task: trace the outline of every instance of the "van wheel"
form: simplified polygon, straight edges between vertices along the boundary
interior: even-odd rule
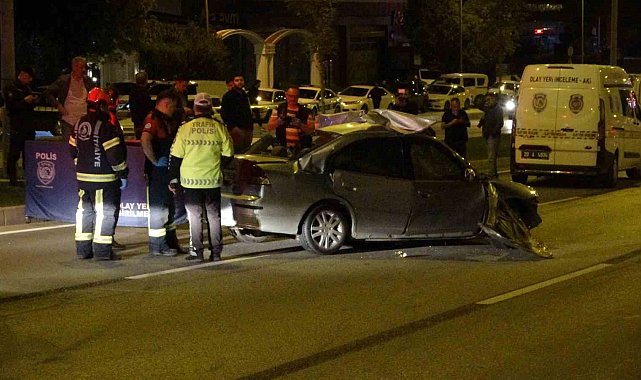
[[[618,179],[618,157],[615,155],[613,159],[612,164],[606,173],[603,178],[603,186],[608,188],[612,188],[615,187]]]
[[[485,96],[483,95],[477,95],[474,99],[474,103],[475,107],[481,109],[483,105],[485,100]]]
[[[633,167],[635,168],[626,169],[626,173],[628,177],[628,178],[637,180],[640,179],[641,179],[641,169],[637,167]]]
[[[512,181],[515,182],[523,184],[525,184],[527,183],[528,175],[519,173],[520,174],[512,174]]]
[[[466,110],[470,108],[470,100],[468,99],[466,99],[464,105],[464,109],[466,109]]]

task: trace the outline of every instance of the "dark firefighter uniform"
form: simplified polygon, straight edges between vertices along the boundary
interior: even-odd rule
[[[110,122],[108,112],[101,112],[99,104],[102,98],[92,104],[91,91],[88,100],[89,112],[79,120],[69,141],[71,147],[72,155],[76,162],[76,168],[79,193],[79,201],[76,216],[76,227],[75,238],[77,255],[84,260],[93,257],[98,260],[108,260],[116,258],[112,251],[113,236],[120,204],[121,184],[126,183],[128,168],[120,135],[117,130]]]
[[[173,126],[171,117],[155,109],[150,112],[145,121],[143,132],[151,135],[152,146],[156,159],[162,159],[167,163],[162,166],[156,166],[147,159],[145,163],[145,173],[148,179],[147,200],[149,211],[148,223],[149,249],[152,254],[162,254],[173,249],[179,250],[179,246],[174,223],[175,208],[174,197],[168,187],[170,180],[168,161],[171,147],[178,128]]]

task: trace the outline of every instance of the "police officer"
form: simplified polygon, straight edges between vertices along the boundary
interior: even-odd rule
[[[146,118],[141,138],[141,145],[146,158],[144,171],[147,178],[147,186],[149,215],[148,220],[149,247],[151,256],[175,256],[182,252],[179,246],[174,223],[175,207],[173,194],[168,188],[170,178],[168,169],[170,150],[178,128],[171,120],[172,116],[176,110],[176,101],[173,95],[167,91],[163,91],[157,97],[155,109],[150,112]]]
[[[195,96],[194,105],[195,118],[181,127],[171,148],[170,171],[171,175],[170,188],[175,193],[179,185],[184,188],[186,210],[190,229],[191,255],[187,256],[187,260],[204,260],[203,226],[202,217],[206,217],[208,228],[209,245],[211,253],[209,261],[220,261],[220,254],[223,247],[220,210],[221,198],[220,187],[222,183],[221,163],[225,165],[233,158],[233,142],[227,128],[219,121],[212,118],[212,106],[210,94],[200,93]]]
[[[107,260],[116,260],[121,257],[113,254],[112,245],[117,216],[119,210],[121,190],[127,186],[128,167],[119,134],[110,121],[108,95],[101,88],[94,88],[88,92],[87,101],[88,113],[77,122],[69,140],[72,156],[75,160],[79,193],[79,201],[77,210],[75,239],[77,256],[82,259]]]
[[[35,139],[35,132],[32,124],[37,97],[31,90],[30,85],[33,78],[33,69],[26,67],[20,70],[16,81],[4,89],[4,95],[10,120],[10,141],[7,165],[7,175],[12,186],[17,186],[17,163],[21,156],[23,160],[23,168],[25,159],[24,154],[26,141]]]

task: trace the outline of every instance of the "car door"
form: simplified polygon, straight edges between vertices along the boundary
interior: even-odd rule
[[[336,195],[344,200],[351,208],[353,212],[354,236],[358,238],[383,238],[402,235],[405,229],[409,215],[411,194],[413,190],[412,181],[404,177],[403,170],[403,162],[400,137],[378,137],[359,140],[344,147],[330,158],[330,168],[333,190]]]
[[[413,179],[413,190],[411,200],[411,209],[406,236],[451,237],[470,236],[479,231],[479,225],[483,220],[487,204],[484,186],[480,181],[465,179],[465,164],[442,144],[435,140],[416,136],[407,136],[404,140],[405,166],[412,169],[408,175]]]

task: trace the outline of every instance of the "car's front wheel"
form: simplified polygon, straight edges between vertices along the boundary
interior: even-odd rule
[[[361,110],[365,113],[369,112],[368,111],[368,107],[367,105],[363,105],[361,108]]]
[[[335,253],[345,244],[349,237],[349,218],[344,212],[333,206],[327,205],[319,205],[310,212],[303,223],[300,239],[301,244],[304,249],[318,254],[331,254]]]

